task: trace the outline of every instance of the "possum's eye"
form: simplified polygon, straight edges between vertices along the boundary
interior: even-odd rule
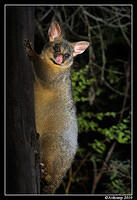
[[[64,57],[67,59],[70,55],[71,54],[68,53],[64,54]]]
[[[57,44],[55,44],[53,48],[55,52],[60,52],[60,46]]]

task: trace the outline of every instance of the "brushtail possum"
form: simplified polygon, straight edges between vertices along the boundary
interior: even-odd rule
[[[37,131],[40,135],[40,157],[41,161],[44,165],[45,171],[45,177],[46,183],[44,191],[46,193],[55,193],[68,169],[69,169],[76,153],[78,144],[77,139],[78,128],[77,123],[76,110],[72,92],[71,75],[70,71],[73,62],[73,58],[77,55],[83,53],[89,45],[89,42],[85,41],[76,42],[72,43],[64,39],[62,33],[60,26],[56,21],[53,21],[50,26],[48,31],[49,41],[44,47],[40,55],[37,54],[32,48],[31,44],[29,40],[24,40],[25,49],[29,57],[32,64],[34,75],[34,98],[36,127]]]

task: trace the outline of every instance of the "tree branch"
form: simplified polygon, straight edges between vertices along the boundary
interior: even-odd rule
[[[71,185],[72,179],[76,177],[77,174],[86,161],[87,159],[91,154],[91,152],[88,152],[81,162],[80,165],[79,165],[74,173],[72,173],[72,168],[70,168],[69,175],[69,180],[67,186],[65,190],[65,193],[68,194],[69,192],[70,187]]]

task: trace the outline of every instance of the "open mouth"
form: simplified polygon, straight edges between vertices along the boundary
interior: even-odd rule
[[[54,59],[50,58],[50,59],[54,64],[59,65],[60,65],[60,63],[56,63],[56,61]]]
[[[63,56],[61,55],[57,56],[55,59],[51,58],[51,59],[54,64],[61,65],[63,62]]]

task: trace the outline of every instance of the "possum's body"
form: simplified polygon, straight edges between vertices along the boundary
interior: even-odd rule
[[[47,171],[49,175],[46,177],[46,181],[51,184],[46,186],[46,192],[53,193],[60,183],[67,170],[70,166],[75,155],[77,148],[77,121],[75,107],[73,99],[70,95],[71,85],[70,79],[67,84],[61,81],[55,86],[51,86],[47,88],[41,88],[41,86],[35,85],[34,89],[35,101],[36,123],[37,130],[40,135],[40,152],[41,162],[45,164]]]
[[[76,110],[73,98],[72,91],[71,81],[70,68],[73,62],[73,57],[84,52],[84,50],[88,47],[89,43],[84,41],[81,42],[71,43],[67,41],[62,38],[61,30],[59,24],[56,22],[52,22],[49,31],[49,38],[50,42],[45,46],[40,56],[32,49],[30,43],[26,41],[25,46],[33,67],[34,77],[34,97],[35,111],[36,127],[37,131],[40,135],[40,157],[41,161],[44,165],[46,173],[45,176],[46,183],[44,193],[54,193],[60,184],[62,179],[70,166],[73,160],[77,150],[77,136],[78,130],[77,123]]]

